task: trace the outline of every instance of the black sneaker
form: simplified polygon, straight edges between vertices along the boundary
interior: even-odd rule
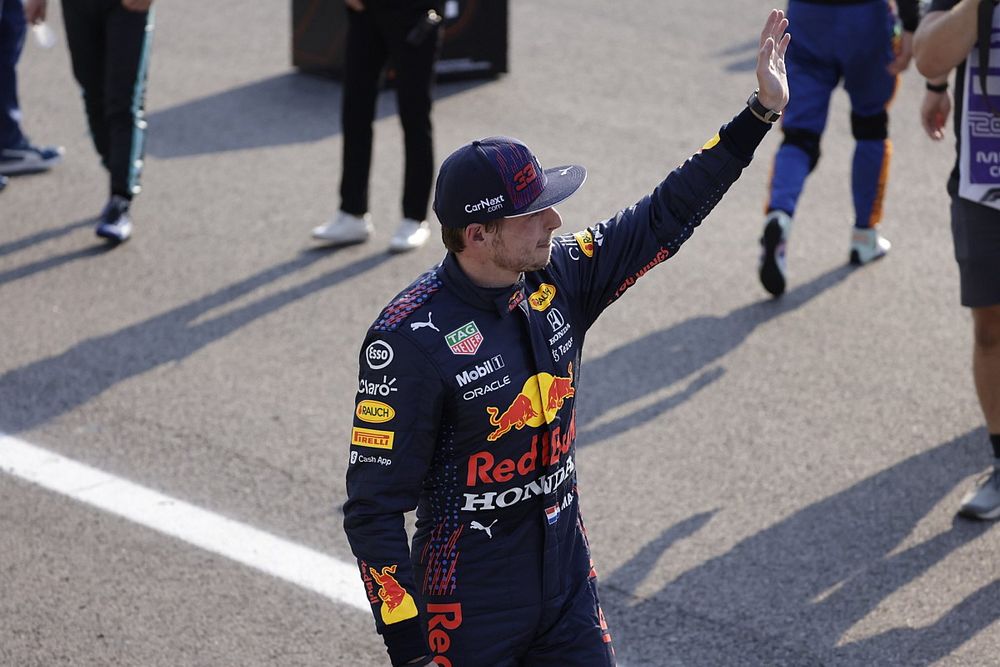
[[[760,241],[762,250],[759,265],[759,277],[762,284],[769,293],[776,297],[781,296],[786,289],[786,245],[791,225],[791,217],[783,211],[775,210],[768,213],[765,222],[763,233]]]
[[[129,214],[130,201],[118,195],[113,195],[106,205],[101,214],[95,229],[96,235],[114,244],[118,244],[130,239],[132,228],[132,221]]]
[[[0,175],[10,175],[42,171],[47,170],[61,162],[64,151],[63,147],[51,146],[33,146],[25,137],[20,144],[2,149],[0,149]]]

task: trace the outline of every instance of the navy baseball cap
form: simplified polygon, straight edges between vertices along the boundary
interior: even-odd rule
[[[568,198],[582,185],[586,178],[586,169],[578,165],[568,165],[543,170],[536,157],[524,143],[512,137],[498,136],[476,140],[454,151],[440,167],[435,189],[434,212],[444,227],[461,228],[473,223],[484,223],[500,218],[524,216],[553,206]]]

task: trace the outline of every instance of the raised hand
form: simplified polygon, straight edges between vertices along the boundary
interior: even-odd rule
[[[786,32],[789,23],[783,10],[773,9],[770,13],[761,34],[756,70],[759,91],[758,99],[765,107],[774,111],[782,111],[790,99],[784,59],[784,55],[791,38],[790,33]]]

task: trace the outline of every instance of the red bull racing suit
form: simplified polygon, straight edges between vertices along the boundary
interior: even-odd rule
[[[373,612],[394,666],[428,654],[441,666],[530,665],[614,665],[611,641],[598,601],[594,569],[579,508],[575,466],[575,411],[583,338],[598,316],[645,273],[674,254],[742,172],[769,127],[745,110],[643,199],[609,219],[553,241],[550,265],[503,289],[483,289],[471,283],[452,254],[401,292],[380,314],[363,341],[348,471],[344,524]],[[417,521],[411,549],[404,527],[404,512],[417,508]]]

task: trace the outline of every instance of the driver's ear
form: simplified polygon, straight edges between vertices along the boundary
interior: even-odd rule
[[[465,238],[467,245],[479,245],[485,243],[485,228],[482,224],[474,223],[467,226],[465,230]]]

